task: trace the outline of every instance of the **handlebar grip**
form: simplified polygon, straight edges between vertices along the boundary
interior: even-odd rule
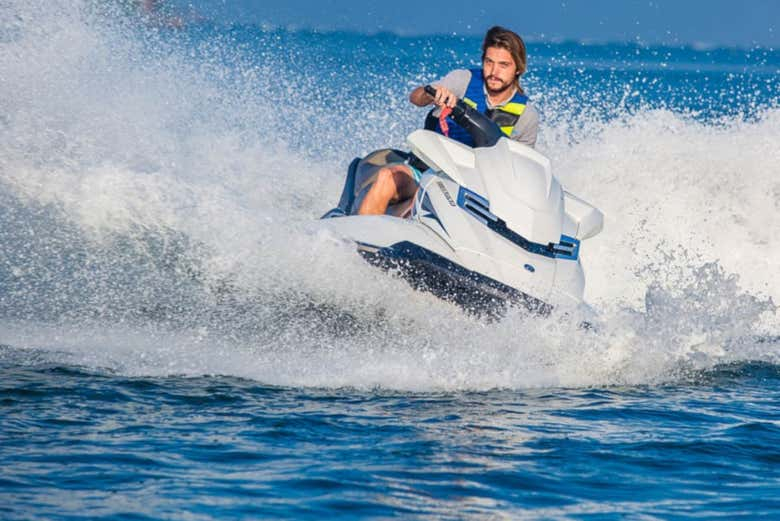
[[[486,116],[466,104],[462,99],[458,99],[449,116],[459,125],[468,131],[474,141],[474,147],[482,147],[493,146],[503,134],[497,124]],[[436,95],[436,89],[430,85],[425,85],[423,88],[426,93],[433,97]]]

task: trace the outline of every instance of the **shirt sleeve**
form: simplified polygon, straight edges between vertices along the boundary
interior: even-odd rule
[[[510,138],[531,147],[535,147],[539,125],[539,116],[538,112],[533,105],[527,104],[525,109],[518,119],[511,133]]]
[[[458,69],[450,72],[438,81],[433,84],[442,86],[447,88],[460,98],[466,95],[465,94],[472,75],[471,71],[463,69]]]

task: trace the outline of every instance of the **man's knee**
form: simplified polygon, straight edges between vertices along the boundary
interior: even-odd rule
[[[389,167],[384,167],[379,170],[375,183],[381,192],[390,196],[395,195],[398,191],[400,185],[402,184],[403,180],[396,171]]]
[[[378,171],[375,183],[382,185],[395,185],[395,181],[394,176],[392,170],[388,167],[383,167]]]

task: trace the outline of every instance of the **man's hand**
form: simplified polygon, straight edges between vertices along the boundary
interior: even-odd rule
[[[458,99],[454,93],[445,87],[443,87],[436,85],[431,86],[436,89],[436,96],[431,96],[424,91],[424,87],[417,87],[410,95],[410,101],[414,104],[421,107],[429,105],[432,103],[441,108],[446,106],[452,108],[454,107]]]
[[[445,87],[434,85],[433,86],[436,90],[436,95],[433,99],[433,103],[439,108],[448,107],[453,108],[458,100],[457,96]]]

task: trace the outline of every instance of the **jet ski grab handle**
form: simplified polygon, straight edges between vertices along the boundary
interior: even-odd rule
[[[453,120],[470,134],[474,142],[474,148],[486,147],[490,147],[496,144],[499,138],[505,137],[498,125],[484,114],[466,104],[462,99],[458,99],[450,115]],[[430,85],[426,85],[423,90],[428,94],[435,97],[436,93],[436,89]]]

